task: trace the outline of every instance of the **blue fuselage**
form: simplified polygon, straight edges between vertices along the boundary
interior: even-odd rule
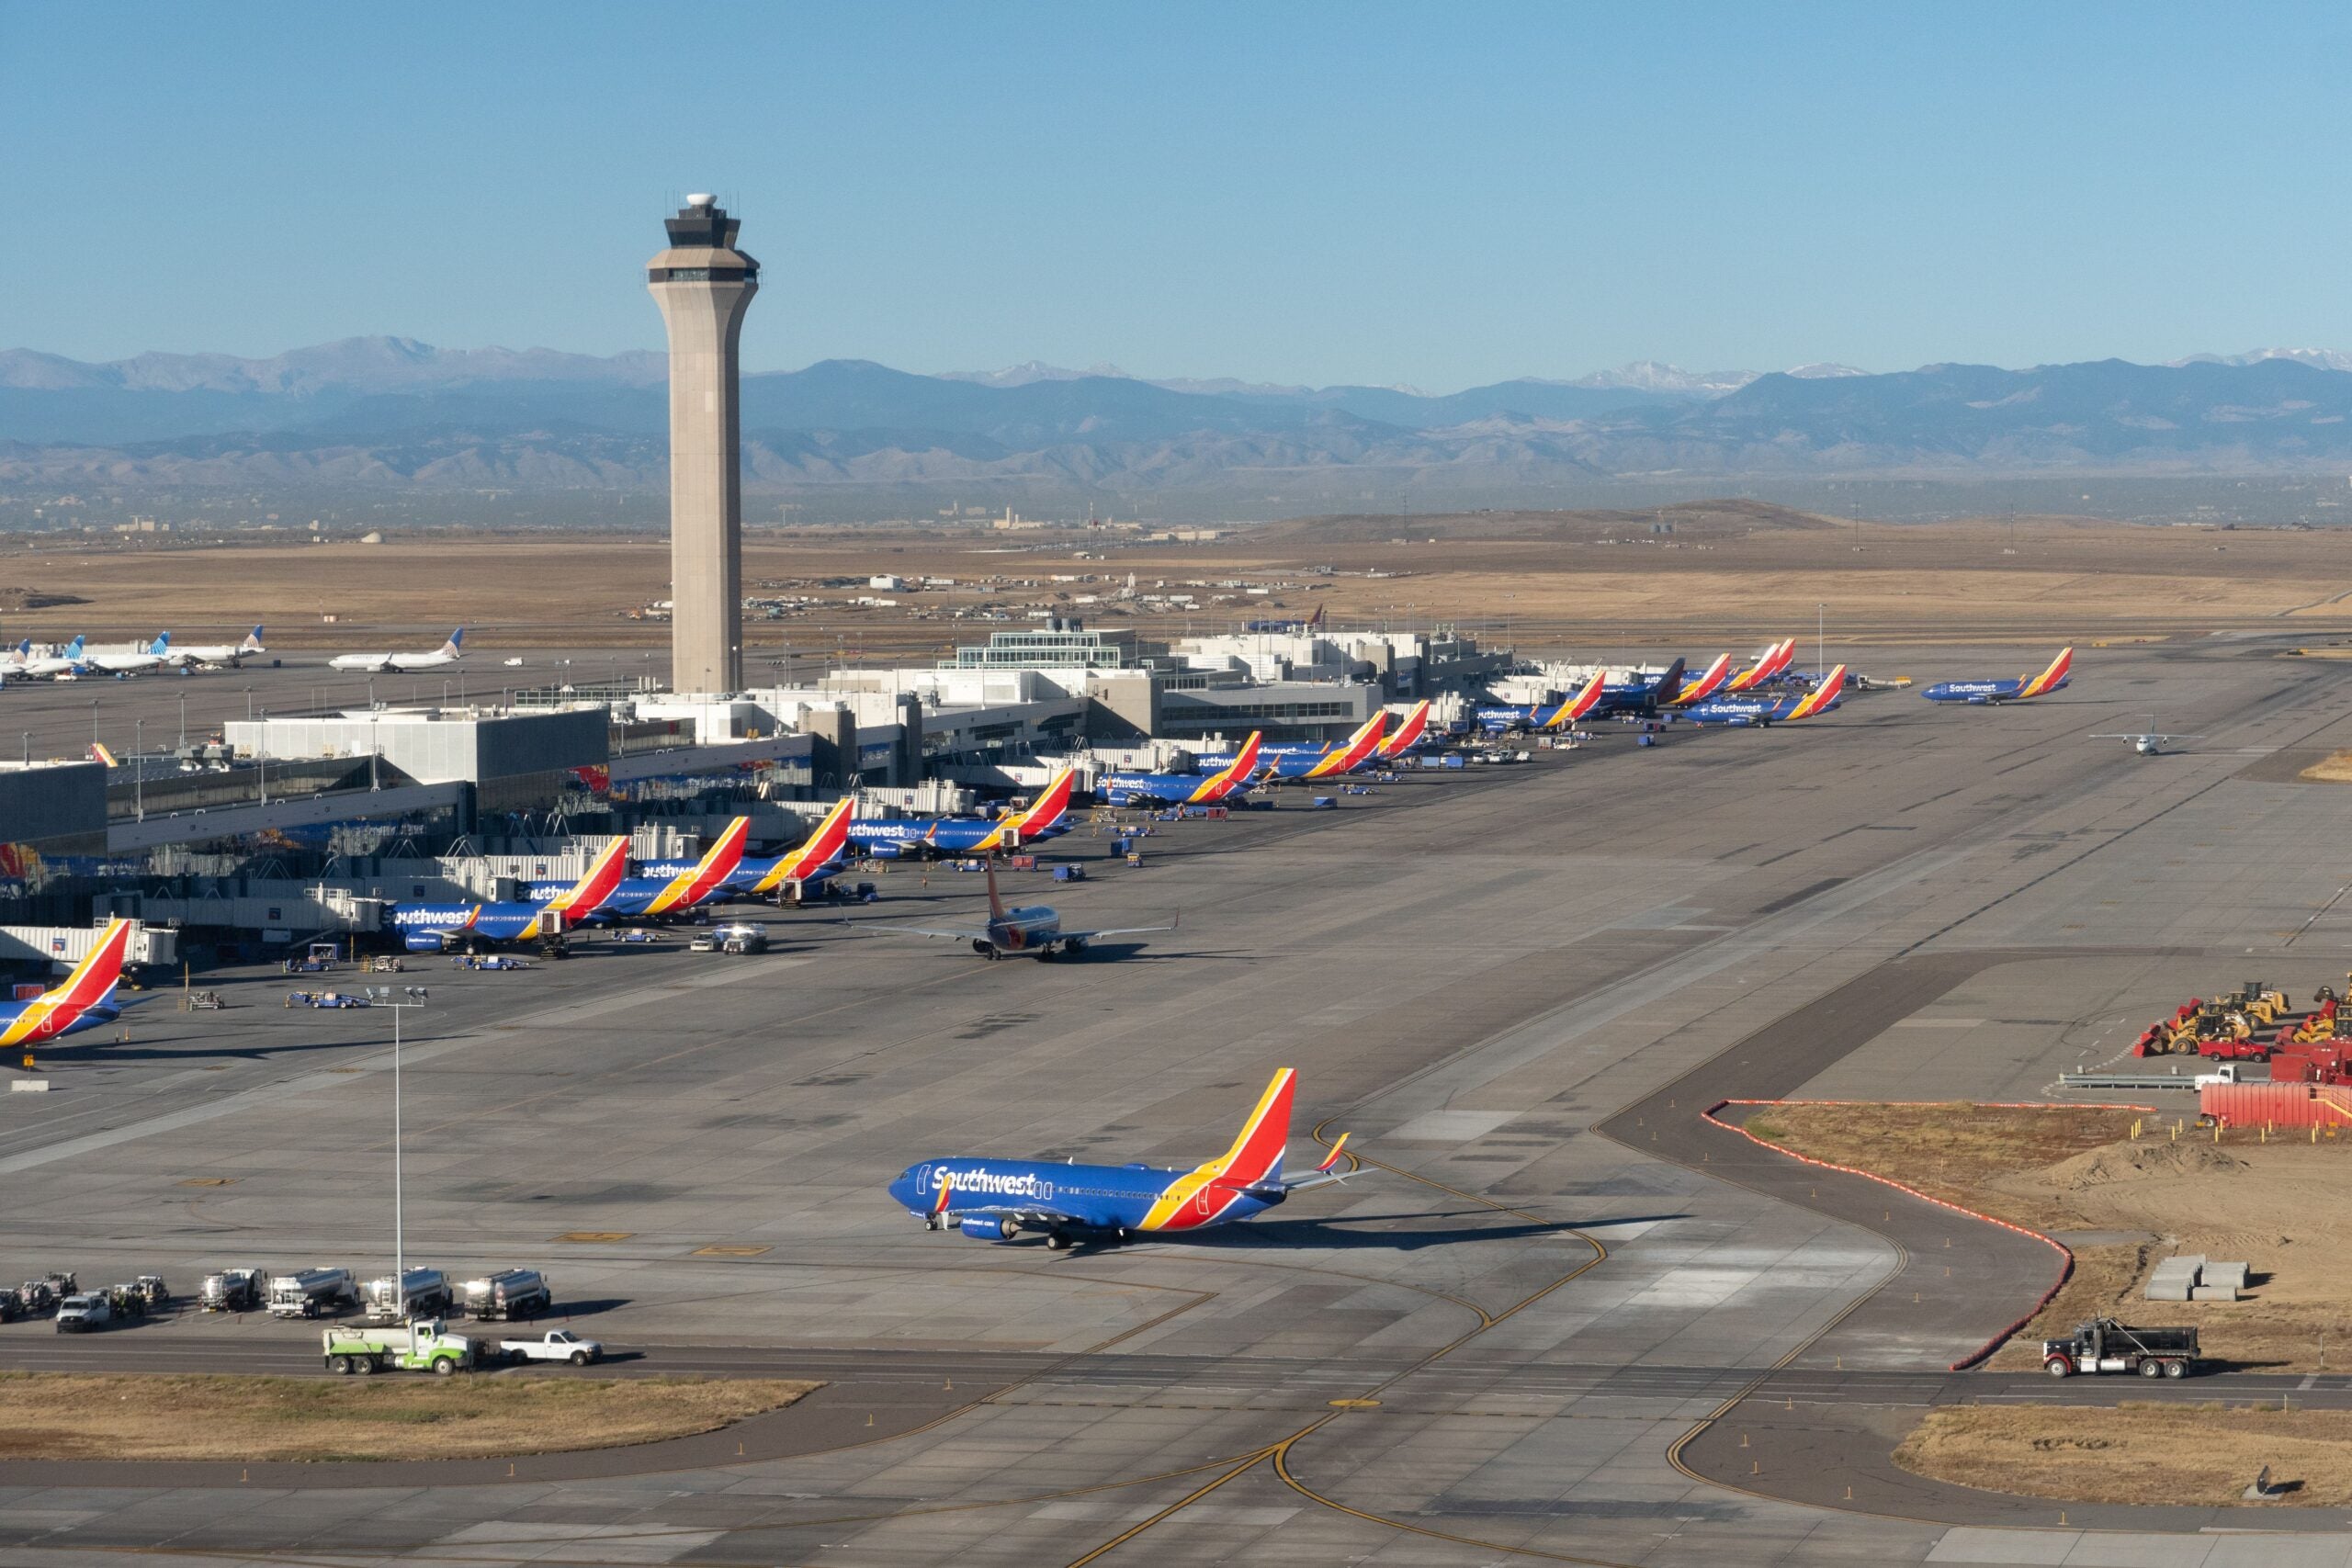
[[[1804,695],[1782,697],[1742,695],[1714,698],[1681,711],[1679,716],[1697,725],[1760,726],[1787,720],[1807,698]],[[1842,699],[1834,699],[1816,711],[1825,713],[1841,705]]]
[[[546,902],[492,902],[477,904],[395,904],[389,914],[393,929],[402,935],[409,951],[428,952],[441,950],[450,942],[470,939],[492,942],[509,942],[520,938],[544,915]],[[555,884],[545,898],[551,899],[572,886],[571,883]]]
[[[2028,682],[2021,679],[1942,682],[1927,688],[1921,694],[1926,700],[1938,703],[1992,704],[2017,700]],[[2070,682],[2070,676],[2061,678],[2044,690],[2048,692],[2062,689]]]
[[[943,1178],[950,1186],[945,1222],[979,1239],[1010,1240],[1012,1233],[1001,1220],[987,1217],[988,1211],[1017,1211],[1046,1216],[1069,1230],[1114,1234],[1142,1230],[1163,1197],[1188,1172],[1147,1165],[1097,1166],[959,1156],[911,1166],[888,1184],[889,1196],[917,1218],[933,1216]],[[1236,1192],[1228,1189],[1205,1189],[1206,1198],[1162,1219],[1150,1229],[1182,1230],[1248,1217],[1283,1201],[1281,1187],[1269,1185]]]

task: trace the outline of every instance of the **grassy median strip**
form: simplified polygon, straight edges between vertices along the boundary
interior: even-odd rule
[[[209,1461],[355,1461],[503,1457],[627,1446],[706,1432],[792,1404],[821,1383],[778,1380],[385,1375],[368,1379],[0,1372],[0,1459]]]
[[[2274,1501],[2291,1506],[2340,1507],[2352,1503],[2352,1411],[2222,1406],[2217,1404],[2160,1405],[2127,1403],[2119,1407],[2058,1406],[1953,1407],[1931,1410],[1894,1454],[1903,1469],[1931,1479],[1982,1489],[2081,1503],[2256,1506],[2241,1495],[2266,1464],[2282,1493]]]

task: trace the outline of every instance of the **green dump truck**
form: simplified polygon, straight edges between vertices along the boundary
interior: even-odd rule
[[[408,1323],[379,1326],[328,1327],[322,1332],[325,1367],[334,1374],[370,1374],[381,1371],[418,1371],[447,1376],[474,1367],[477,1346],[469,1337],[448,1333],[440,1319],[423,1319]]]

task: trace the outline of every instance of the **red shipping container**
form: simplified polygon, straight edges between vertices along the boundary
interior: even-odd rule
[[[2270,1083],[2213,1084],[2199,1089],[2200,1111],[2236,1128],[2335,1126],[2352,1129],[2352,1090],[2331,1085],[2275,1081]]]
[[[2310,1081],[2312,1075],[2312,1064],[2307,1057],[2282,1054],[2274,1057],[2271,1066],[2271,1080],[2279,1083]]]

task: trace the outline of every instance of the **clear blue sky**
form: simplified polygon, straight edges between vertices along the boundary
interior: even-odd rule
[[[862,356],[915,371],[1111,361],[1140,374],[1411,383],[1441,391],[1519,375],[1568,376],[1644,356],[1699,368],[2165,357],[2277,344],[2352,345],[2352,209],[2344,175],[2352,14],[2340,6],[1375,5],[91,5],[0,0],[0,344],[104,359],[152,349],[260,354],[356,333],[608,353],[662,341],[640,276],[667,204],[695,187],[725,194],[767,272],[746,333],[752,368]]]

